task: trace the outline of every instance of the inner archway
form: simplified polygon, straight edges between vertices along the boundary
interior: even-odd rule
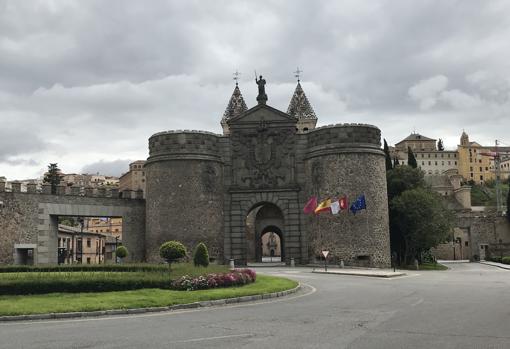
[[[262,230],[261,234],[260,243],[260,248],[261,262],[281,262],[283,249],[282,248],[282,234],[279,228],[274,226],[268,226]]]
[[[283,232],[284,220],[283,214],[279,207],[271,203],[263,203],[252,208],[248,214],[246,220],[246,259],[248,263],[253,262],[278,262],[283,261],[285,252],[284,245],[285,241]]]

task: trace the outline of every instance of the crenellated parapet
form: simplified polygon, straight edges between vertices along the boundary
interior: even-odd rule
[[[222,136],[208,132],[183,130],[185,131],[169,131],[157,133],[150,137],[149,142],[149,157],[146,163],[169,160],[207,160],[220,161],[221,157],[219,149],[219,143]]]
[[[35,183],[27,183],[24,189],[21,182],[15,181],[11,183],[11,190],[8,189],[6,183],[2,181],[0,184],[0,193],[4,193],[9,192],[13,193],[45,195],[64,196],[70,196],[106,198],[143,200],[143,191],[141,190],[134,191],[130,190],[125,190],[120,193],[118,188],[100,188],[58,185],[56,188],[56,193],[52,195],[51,184],[45,183],[39,185]]]
[[[339,124],[335,125],[330,125],[317,128],[306,133],[308,150],[306,156],[307,158],[329,154],[347,152],[369,152],[377,154],[383,154],[381,147],[381,131],[375,126],[364,124]]]

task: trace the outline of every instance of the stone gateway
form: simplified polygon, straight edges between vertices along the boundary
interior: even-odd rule
[[[161,262],[158,251],[162,243],[169,240],[180,240],[191,250],[198,242],[204,242],[209,248],[210,256],[221,263],[233,258],[236,264],[265,261],[269,256],[290,264],[291,257],[297,265],[317,261],[325,249],[330,250],[330,258],[339,263],[342,259],[346,265],[390,267],[390,251],[385,163],[380,131],[377,127],[361,124],[342,124],[316,128],[317,118],[299,81],[286,113],[266,104],[265,81],[261,77],[257,82],[263,93],[258,96],[258,104],[249,110],[237,84],[221,121],[223,135],[197,131],[167,131],[154,134],[149,140],[149,156],[145,165],[146,183],[145,200],[139,194],[135,200],[125,199],[125,193],[107,194],[108,198],[67,195],[60,197],[46,193],[28,193],[0,191],[0,200],[4,205],[0,210],[0,234],[4,237],[1,261],[12,262],[14,246],[30,244],[39,258],[36,263],[56,262],[56,244],[55,215],[83,214],[126,217],[123,228],[127,233],[124,245],[131,251],[130,261]],[[346,210],[338,214],[304,215],[303,208],[311,196],[322,198],[346,196],[352,202],[362,193],[366,199],[366,209],[354,215]]]
[[[259,104],[248,110],[237,83],[222,121],[224,135],[195,131],[171,131],[154,134],[149,141],[149,157],[145,167],[147,184],[146,201],[146,216],[147,226],[145,243],[148,261],[159,260],[157,247],[164,241],[174,239],[182,241],[190,247],[200,241],[204,241],[212,251],[211,255],[223,260],[234,259],[237,264],[263,261],[264,234],[278,235],[279,256],[288,264],[292,257],[296,263],[307,264],[320,257],[320,250],[330,249],[332,258],[350,265],[389,267],[390,261],[387,196],[384,157],[381,147],[380,130],[374,126],[357,124],[345,124],[315,128],[317,118],[299,82],[286,114],[266,104],[267,96],[257,97]],[[347,195],[351,200],[362,194],[366,196],[367,210],[355,215],[345,212],[335,215],[305,216],[302,209],[312,195],[322,198]],[[260,90],[261,77],[257,82]]]

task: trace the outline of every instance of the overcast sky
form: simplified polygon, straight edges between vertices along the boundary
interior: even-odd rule
[[[220,120],[234,87],[232,73],[237,69],[242,73],[239,85],[249,107],[254,107],[257,88],[253,80],[254,70],[265,77],[269,105],[285,111],[297,82],[293,73],[298,65],[302,70],[302,85],[319,118],[319,126],[338,123],[368,123],[378,126],[389,143],[394,144],[414,131],[432,138],[442,138],[447,149],[455,149],[464,128],[471,139],[483,144],[493,144],[495,138],[510,146],[510,1],[374,1],[141,1],[38,1],[0,0],[0,175],[12,180],[39,177],[50,162],[57,162],[64,172],[99,172],[116,175],[126,171],[129,161],[146,158],[148,139],[153,133],[173,129],[198,129],[221,133]]]

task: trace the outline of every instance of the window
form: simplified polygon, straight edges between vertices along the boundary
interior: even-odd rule
[[[89,257],[87,257],[87,264],[91,264],[91,258]]]
[[[467,241],[465,241],[465,246],[468,247],[469,246],[469,242]]]
[[[428,165],[431,165],[431,161],[428,161]]]
[[[473,178],[473,173],[470,173],[470,177]]]
[[[441,154],[441,158],[443,158],[444,154]]]
[[[473,167],[470,167],[470,171],[472,172],[473,171]]]
[[[89,238],[87,238],[87,247],[90,248],[91,246],[91,239]]]
[[[425,161],[422,161],[422,165],[425,165]]]
[[[480,158],[479,163],[482,163],[482,160]]]
[[[441,161],[441,165],[444,166],[444,161]]]
[[[481,173],[483,171],[482,168],[483,167],[479,167]]]
[[[451,161],[448,161],[448,165],[451,165]]]
[[[483,181],[483,175],[480,175],[480,180]]]
[[[435,163],[436,167],[438,164],[438,162],[436,160]]]
[[[457,165],[457,161],[455,161],[455,165]]]
[[[488,167],[485,167],[485,171],[488,171]]]
[[[435,155],[435,158],[437,158],[437,154],[433,154]]]

